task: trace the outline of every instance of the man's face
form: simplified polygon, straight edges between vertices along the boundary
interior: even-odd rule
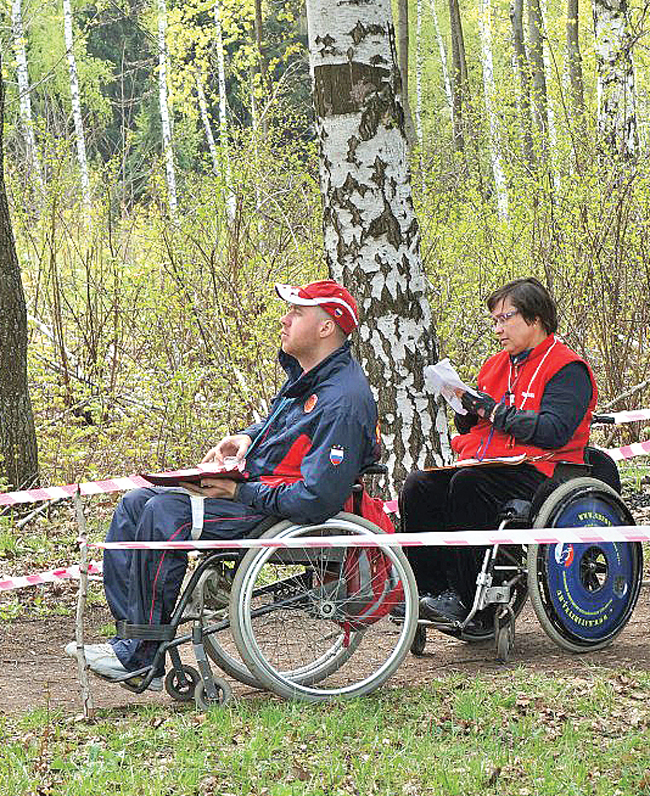
[[[287,313],[280,319],[281,327],[281,347],[284,352],[296,358],[300,362],[304,359],[309,359],[316,350],[321,338],[319,333],[322,325],[326,320],[324,312],[318,307],[289,304]]]

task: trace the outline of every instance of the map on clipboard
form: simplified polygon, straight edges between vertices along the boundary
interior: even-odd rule
[[[519,465],[531,458],[525,453],[513,456],[497,457],[481,460],[474,458],[459,460],[451,464],[425,468],[425,471],[433,471],[455,469],[480,466],[501,465],[507,465],[514,466]]]
[[[245,469],[245,460],[241,460],[236,464],[227,460],[223,466],[213,463],[199,464],[192,468],[159,473],[140,473],[142,478],[157,486],[180,486],[183,482],[188,483],[200,484],[203,478],[226,478],[237,481],[242,481],[248,479],[248,474]]]

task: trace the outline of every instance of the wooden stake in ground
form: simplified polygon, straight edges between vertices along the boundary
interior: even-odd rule
[[[78,672],[82,698],[84,718],[88,719],[92,717],[93,711],[93,704],[88,675],[88,669],[84,652],[84,626],[83,619],[87,596],[88,582],[88,549],[87,530],[79,488],[74,495],[75,510],[79,533],[80,558],[79,563],[79,571],[80,575],[75,628],[75,635],[77,650]]]

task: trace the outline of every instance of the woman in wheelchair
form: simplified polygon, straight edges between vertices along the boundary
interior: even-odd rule
[[[502,350],[484,363],[478,377],[478,397],[465,391],[460,398],[467,414],[454,418],[459,433],[451,443],[460,460],[476,459],[485,463],[489,460],[526,454],[526,461],[517,465],[499,464],[453,469],[416,471],[410,474],[399,499],[403,530],[411,532],[431,530],[495,529],[500,508],[509,499],[531,500],[540,484],[554,475],[558,463],[583,464],[592,413],[596,403],[597,388],[589,365],[557,337],[557,308],[548,291],[534,278],[514,280],[492,293],[487,300],[491,324]],[[467,616],[473,601],[483,551],[474,548],[408,548],[408,556],[418,584],[421,617],[435,622],[460,622]],[[474,618],[480,623],[481,613]]]

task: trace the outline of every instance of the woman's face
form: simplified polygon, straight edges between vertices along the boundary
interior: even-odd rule
[[[494,332],[502,346],[510,355],[516,355],[541,343],[548,335],[537,317],[532,324],[527,323],[520,311],[511,302],[507,297],[494,307],[491,313],[493,324]]]

